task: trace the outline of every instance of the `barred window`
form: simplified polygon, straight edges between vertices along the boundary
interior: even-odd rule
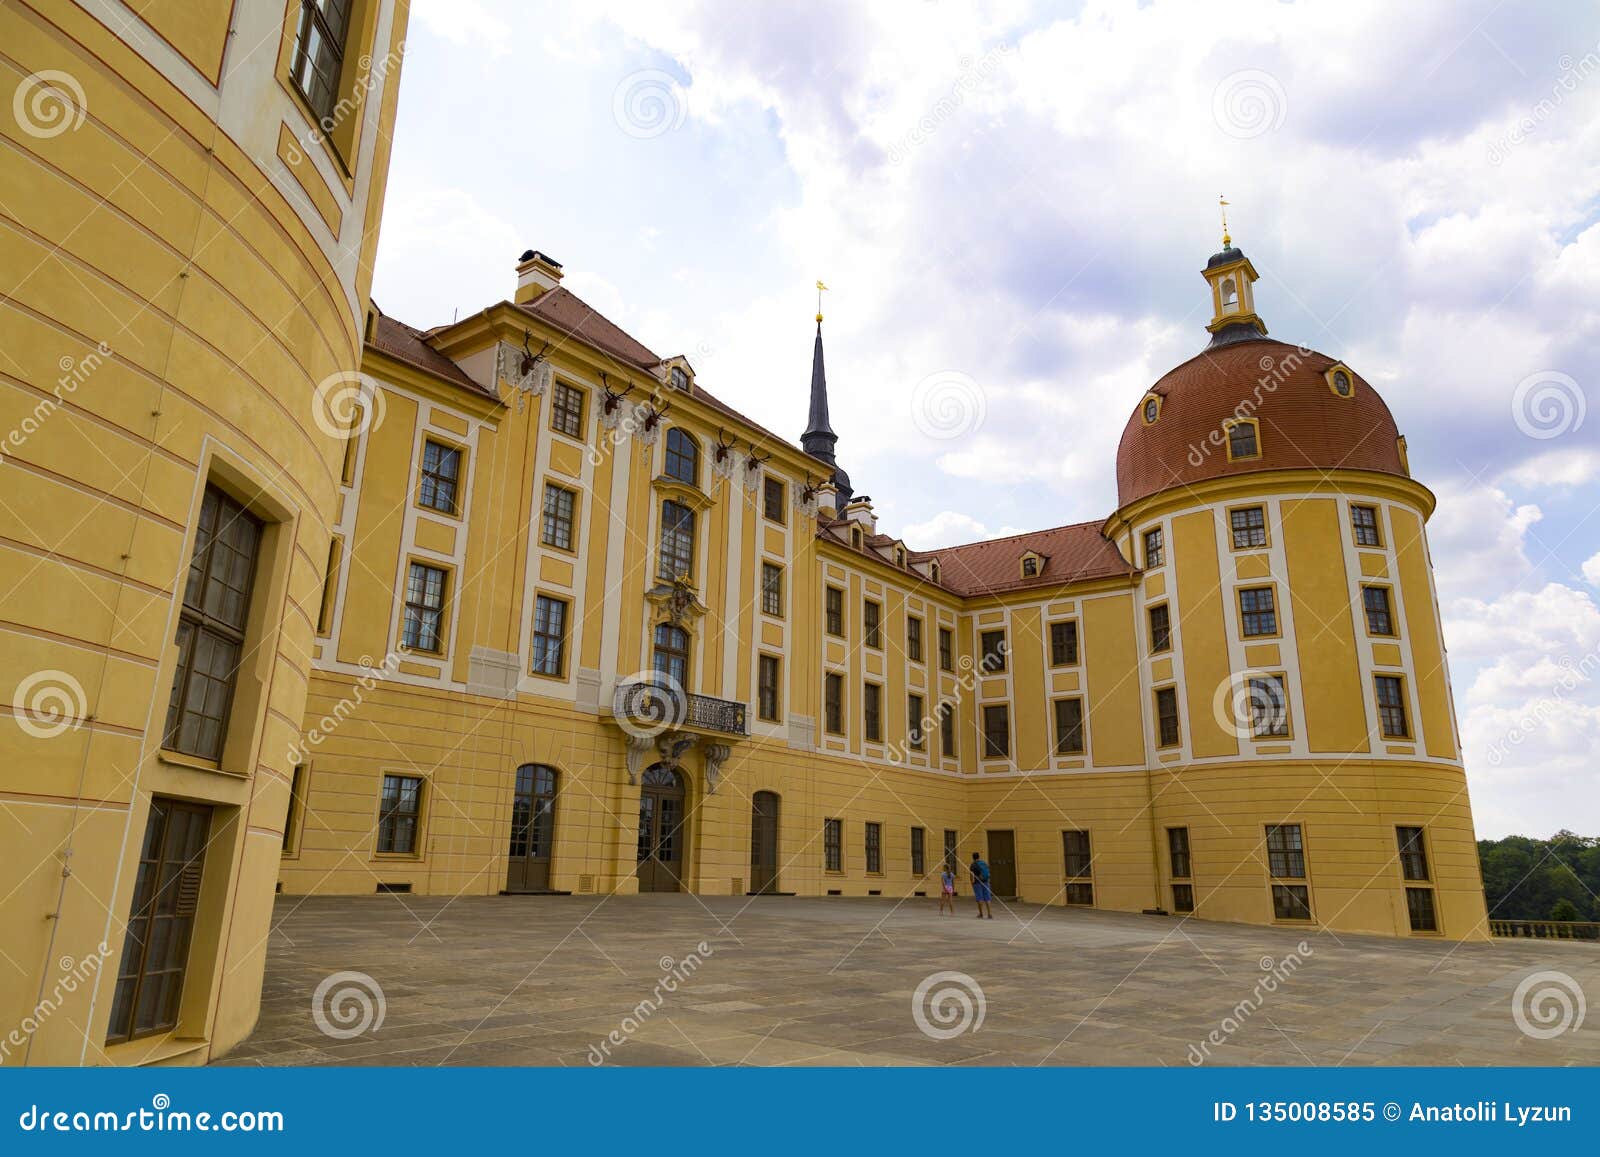
[[[1275,918],[1283,920],[1308,920],[1312,918],[1309,902],[1309,893],[1306,885],[1273,884],[1271,888]]]
[[[1274,878],[1293,879],[1304,879],[1306,875],[1301,827],[1297,824],[1267,825],[1265,830],[1269,864],[1269,875]]]
[[[953,644],[953,633],[949,628],[939,627],[938,632],[939,662],[940,669],[946,671],[953,671],[954,667]]]
[[[1406,895],[1409,923],[1412,931],[1425,932],[1437,932],[1438,928],[1433,889],[1412,887],[1406,889]]]
[[[442,632],[447,574],[443,569],[416,562],[409,564],[403,619],[402,642],[407,649],[434,653],[441,652],[443,644]]]
[[[383,779],[376,850],[380,853],[403,854],[415,854],[417,847],[417,832],[421,810],[421,799],[424,781],[418,777],[394,775],[385,775]]]
[[[1350,512],[1354,540],[1357,545],[1377,547],[1381,545],[1377,508],[1367,505],[1351,505]]]
[[[460,468],[462,455],[460,450],[429,440],[424,442],[421,476],[418,499],[420,505],[451,515],[457,514],[457,500]]]
[[[1395,634],[1388,587],[1363,586],[1362,590],[1363,604],[1368,631],[1372,635],[1391,636]]]
[[[874,601],[869,600],[864,603],[863,616],[865,645],[874,648],[881,648],[880,622],[881,616],[881,605]]]
[[[954,872],[958,869],[958,831],[945,828],[943,832],[943,847],[944,863],[947,870]]]
[[[762,609],[765,614],[779,617],[783,616],[783,568],[775,564],[762,562]]]
[[[1054,706],[1057,754],[1081,754],[1084,750],[1083,717],[1082,699],[1075,697],[1056,700]]]
[[[1257,506],[1230,511],[1230,522],[1233,549],[1242,549],[1262,546],[1266,545],[1267,539],[1264,512],[1262,507]]]
[[[842,871],[842,821],[838,819],[826,819],[824,825],[824,866],[826,871],[835,872]]]
[[[1408,738],[1409,734],[1402,679],[1397,676],[1377,675],[1374,680],[1382,734],[1387,738]]]
[[[865,822],[864,844],[866,871],[870,874],[877,874],[882,872],[881,845],[881,824],[876,822]]]
[[[1278,631],[1276,619],[1274,589],[1270,587],[1242,588],[1238,594],[1241,613],[1241,633],[1243,637],[1252,637],[1276,635]]]
[[[551,429],[577,439],[582,436],[584,397],[583,391],[564,383],[556,383],[552,392]]]
[[[910,831],[911,841],[911,869],[913,874],[919,877],[925,874],[925,829],[921,827],[912,827]]]
[[[1162,529],[1158,528],[1146,532],[1144,536],[1145,565],[1148,570],[1164,565],[1164,537]]]
[[[1174,913],[1185,914],[1194,912],[1194,892],[1192,884],[1184,883],[1175,883],[1171,885]]]
[[[573,491],[553,484],[546,484],[544,494],[541,542],[565,550],[573,550],[574,518],[576,495]]]
[[[568,604],[561,599],[540,595],[536,599],[533,641],[532,669],[535,674],[560,677],[564,669],[564,652]]]
[[[1166,652],[1171,649],[1170,611],[1166,603],[1149,608],[1148,614],[1150,633],[1150,646],[1152,653]]]
[[[911,616],[907,621],[907,658],[914,662],[921,662],[923,658],[923,619]]]
[[[1051,662],[1053,666],[1068,666],[1078,664],[1078,634],[1076,621],[1058,621],[1050,624],[1050,638]]]
[[[1008,706],[1004,704],[983,706],[984,753],[986,758],[1006,758],[1010,755],[1009,736],[1009,713]]]
[[[1158,728],[1158,746],[1167,747],[1179,745],[1181,738],[1180,725],[1176,692],[1174,688],[1169,687],[1159,689],[1155,692]]]

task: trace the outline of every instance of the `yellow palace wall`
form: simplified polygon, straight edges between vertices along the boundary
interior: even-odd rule
[[[0,264],[14,275],[0,304],[0,491],[1,681],[13,704],[0,723],[0,1024],[27,1028],[0,1041],[0,1064],[196,1063],[238,1041],[254,1026],[288,785],[286,756],[304,719],[309,655],[342,446],[313,416],[313,387],[357,366],[408,8],[404,0],[355,0],[347,58],[389,59],[388,74],[345,78],[347,92],[366,82],[366,97],[324,138],[287,77],[299,3],[145,5],[116,29],[71,2],[19,0],[0,6],[0,85],[22,112],[0,120]],[[214,762],[159,752],[176,657],[176,615],[206,485],[219,486],[266,523],[234,707],[222,759]],[[178,1025],[174,1030],[102,1048],[147,815],[153,794],[213,806]]]
[[[560,772],[551,888],[576,892],[632,892],[639,789],[627,782],[624,734],[610,716],[615,680],[649,668],[658,506],[683,490],[660,481],[667,427],[686,429],[701,446],[694,585],[707,611],[692,627],[691,691],[750,704],[750,739],[733,740],[719,791],[707,795],[702,755],[687,755],[691,891],[721,895],[748,887],[751,795],[763,789],[781,796],[781,891],[905,896],[936,889],[945,829],[956,830],[963,864],[994,830],[1015,832],[1019,895],[1032,902],[1065,903],[1062,831],[1091,832],[1095,906],[1120,910],[1173,909],[1166,828],[1189,828],[1198,918],[1273,923],[1264,827],[1299,823],[1305,839],[1313,927],[1409,935],[1394,826],[1424,826],[1441,936],[1480,938],[1488,933],[1423,528],[1432,497],[1410,480],[1357,473],[1260,473],[1168,492],[1119,511],[1105,529],[1135,563],[1146,529],[1165,530],[1167,558],[1131,576],[966,600],[891,560],[815,537],[811,520],[789,507],[781,524],[764,517],[759,492],[710,471],[715,438],[731,431],[773,453],[763,470],[795,483],[817,464],[723,412],[661,386],[671,405],[655,445],[613,436],[598,423],[599,380],[649,379],[570,339],[549,353],[554,379],[586,391],[584,436],[573,440],[550,430],[551,393],[521,397],[496,377],[503,405],[368,350],[367,366],[384,397],[382,422],[351,446],[347,563],[331,576],[332,610],[312,681],[302,834],[282,865],[284,891],[363,893],[389,883],[437,894],[492,894],[504,888],[514,768],[544,762]],[[403,560],[425,558],[460,576],[441,657],[398,652]],[[1291,734],[1270,740],[1241,737],[1217,715],[1217,688],[1253,668],[1284,676]],[[386,772],[427,778],[419,854],[387,857],[373,851],[380,781]],[[455,518],[418,512],[414,499],[425,436],[466,448],[466,496]],[[568,663],[560,679],[530,675],[528,625],[535,592],[573,600]],[[492,366],[494,343],[556,338],[502,304],[443,339],[463,367]],[[921,750],[908,748],[907,694],[957,704],[957,754],[943,757],[936,726]],[[547,480],[577,492],[576,552],[540,546],[539,503]],[[1403,743],[1379,737],[1371,676],[1386,671],[1406,679],[1412,737]],[[1272,585],[1281,627],[1270,639],[1241,638],[1237,589]],[[1085,752],[1056,754],[1051,700],[1072,694],[1085,698]],[[1359,610],[1361,581],[1392,585],[1397,635],[1369,639]],[[1226,539],[1227,511],[1249,503],[1267,508],[1268,545],[1235,552]],[[756,655],[782,660],[780,722],[756,718]],[[981,707],[997,702],[1010,707],[1011,755],[993,760],[982,755]],[[1179,688],[1181,743],[1158,745],[1152,696],[1166,684]],[[1382,512],[1383,547],[1356,548],[1348,526],[1352,499]],[[784,566],[783,615],[762,614],[757,587],[762,559]],[[514,667],[510,685],[486,696],[473,656],[488,648]],[[1079,662],[1051,666],[1050,623],[1078,623]],[[1008,658],[1000,672],[975,671],[980,632],[1004,629]],[[1162,601],[1174,607],[1172,650],[1152,654],[1146,613]],[[843,733],[823,726],[822,676],[844,676]],[[882,742],[866,740],[861,690],[867,681],[882,686]],[[822,826],[843,819],[843,871],[823,871]],[[883,872],[865,873],[864,824],[883,824]],[[826,588],[844,591],[843,637],[824,630]],[[881,604],[881,647],[864,645],[863,606]],[[910,872],[910,828],[925,828],[925,874]],[[354,681],[387,656],[396,673],[363,690]],[[907,620],[923,620],[923,659],[907,657]],[[951,670],[938,664],[939,627],[955,633]]]

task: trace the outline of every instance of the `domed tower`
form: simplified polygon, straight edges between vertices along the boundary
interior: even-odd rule
[[[1366,380],[1338,358],[1271,339],[1254,303],[1255,268],[1227,236],[1203,272],[1214,307],[1206,349],[1161,377],[1139,401],[1124,430],[1117,455],[1119,506],[1104,530],[1141,572],[1136,602],[1147,755],[1153,778],[1164,906],[1204,917],[1460,939],[1488,936],[1485,907],[1425,530],[1435,499],[1409,472],[1405,444],[1384,401]]]

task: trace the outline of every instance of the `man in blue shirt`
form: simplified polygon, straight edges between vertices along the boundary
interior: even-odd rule
[[[981,857],[979,852],[973,851],[970,872],[974,897],[978,904],[978,918],[993,918],[990,905],[992,897],[989,866]]]

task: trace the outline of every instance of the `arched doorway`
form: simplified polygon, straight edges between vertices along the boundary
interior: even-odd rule
[[[687,833],[684,780],[679,772],[665,764],[657,763],[646,769],[641,776],[637,870],[640,892],[671,892],[681,890],[687,857]]]
[[[777,794],[767,791],[755,792],[752,801],[751,853],[750,858],[750,891],[755,894],[776,894],[778,890],[778,842],[780,799]]]
[[[539,764],[525,764],[517,768],[511,825],[506,892],[540,892],[549,890],[558,774],[554,768]]]

